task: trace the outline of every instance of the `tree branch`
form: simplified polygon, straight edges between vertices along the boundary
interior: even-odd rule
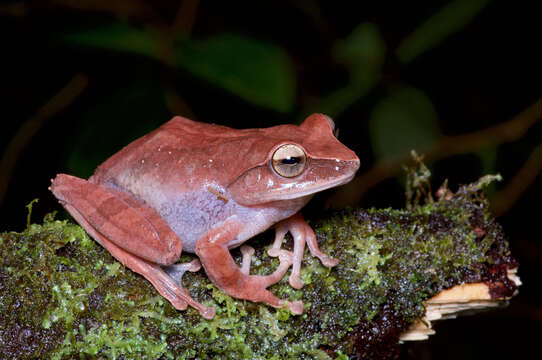
[[[422,339],[432,332],[429,321],[454,314],[461,310],[492,306],[515,295],[519,283],[513,273],[518,265],[511,256],[501,228],[488,213],[489,205],[480,189],[489,177],[470,186],[466,186],[424,205],[412,205],[410,210],[351,210],[333,214],[311,222],[322,250],[340,260],[333,269],[324,268],[317,259],[305,254],[301,276],[304,286],[299,291],[290,287],[286,278],[269,289],[282,298],[304,301],[304,315],[294,316],[286,309],[274,309],[264,305],[231,298],[213,286],[202,271],[185,274],[184,285],[198,301],[216,308],[217,314],[213,320],[205,320],[193,309],[178,311],[160,297],[147,281],[125,268],[85,234],[81,227],[47,217],[44,225],[31,225],[22,233],[0,233],[0,352],[7,357],[30,358],[62,358],[84,354],[92,356],[123,356],[127,358],[316,358],[327,359],[355,355],[361,358],[392,359],[399,353],[399,340]],[[250,242],[256,249],[253,274],[270,274],[277,266],[279,261],[266,255],[272,239],[264,235]],[[234,256],[239,263],[242,255],[235,249]],[[188,262],[192,256],[183,255],[181,262]]]
[[[542,119],[542,99],[539,100],[516,116],[508,121],[489,128],[458,136],[446,137],[437,143],[426,148],[416,149],[419,153],[424,155],[424,159],[430,162],[455,155],[463,154],[478,151],[492,145],[497,145],[518,140],[533,126]],[[335,208],[341,208],[345,206],[351,206],[358,203],[364,194],[377,184],[397,174],[401,169],[402,165],[409,161],[410,155],[406,153],[394,157],[381,160],[374,164],[371,169],[363,173],[348,184],[339,188],[329,205]]]

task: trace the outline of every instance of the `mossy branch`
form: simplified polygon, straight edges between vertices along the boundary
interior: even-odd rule
[[[194,309],[179,312],[158,295],[149,283],[118,263],[77,225],[47,217],[42,225],[31,224],[23,233],[9,232],[0,235],[0,358],[48,358],[59,359],[87,354],[112,358],[173,358],[328,359],[333,358],[346,359],[355,353],[364,358],[391,358],[398,353],[398,339],[420,338],[420,320],[426,317],[424,322],[434,319],[434,304],[428,300],[459,284],[476,284],[487,287],[486,300],[506,299],[514,294],[518,286],[507,274],[518,265],[511,256],[501,228],[489,214],[487,201],[481,188],[492,178],[485,178],[454,193],[445,188],[436,199],[424,204],[411,204],[410,210],[374,209],[353,209],[330,214],[312,222],[322,249],[341,261],[334,269],[324,268],[319,261],[306,254],[302,272],[303,288],[297,291],[288,285],[287,277],[270,289],[278,296],[292,300],[302,299],[305,304],[304,315],[294,316],[285,309],[277,310],[264,305],[233,299],[213,286],[202,271],[185,275],[184,284],[194,298],[217,309],[217,316],[212,320],[202,319]],[[271,243],[270,232],[250,241],[255,250],[253,273],[268,274],[278,265],[276,259],[267,256],[265,250]],[[183,261],[190,260],[190,255],[183,255]]]

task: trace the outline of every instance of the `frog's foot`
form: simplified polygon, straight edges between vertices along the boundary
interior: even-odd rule
[[[273,274],[266,276],[259,277],[266,280],[261,280],[267,287],[274,284],[282,279],[283,276],[287,270],[293,262],[293,253],[289,251],[285,250],[279,250],[277,257],[279,257],[280,264]],[[240,249],[242,255],[242,259],[241,272],[245,275],[249,275],[250,272],[251,258],[254,255],[255,251],[253,247],[246,245],[242,245]]]
[[[264,302],[276,308],[281,308],[285,305],[289,308],[292,313],[298,315],[303,313],[303,301],[296,301],[292,302],[279,299],[269,291],[266,288],[280,281],[289,268],[293,261],[292,253],[285,250],[281,250],[278,256],[280,261],[280,263],[276,270],[271,275],[265,276],[248,276],[248,280],[251,285],[249,285],[249,289],[251,289],[251,300],[253,301]]]
[[[292,252],[284,250],[280,250],[278,255],[280,263],[277,269],[271,275],[263,276],[258,276],[260,282],[266,287],[268,287],[280,281],[290,266],[293,262]],[[242,254],[242,264],[240,269],[241,273],[248,276],[250,272],[251,258],[254,254],[255,250],[250,246],[246,245],[242,245],[240,249]]]
[[[176,264],[165,266],[160,266],[166,273],[168,275],[182,288],[182,277],[186,271],[195,272],[199,271],[201,268],[201,263],[197,258],[188,263],[184,263]]]
[[[294,251],[290,253],[293,258],[292,272],[289,278],[289,282],[291,286],[297,289],[301,288],[303,284],[300,277],[300,271],[305,245],[307,243],[312,256],[319,258],[323,265],[327,267],[332,267],[338,264],[338,260],[330,257],[319,249],[315,234],[311,227],[304,220],[299,212],[291,217],[280,222],[276,226],[275,239],[272,246],[268,251],[268,255],[276,257],[282,252],[281,247],[287,232],[290,232],[294,240]]]
[[[275,240],[272,247],[268,251],[268,255],[275,257],[280,256],[280,254],[288,253],[292,258],[292,270],[289,279],[289,283],[293,288],[300,289],[303,285],[300,276],[300,271],[303,254],[305,246],[305,227],[292,226],[287,222],[283,221],[276,226]],[[281,248],[285,235],[289,230],[294,240],[294,252],[280,249]]]
[[[306,223],[305,224],[306,230],[305,235],[306,233],[306,239],[311,255],[318,258],[324,266],[328,267],[332,267],[336,266],[339,262],[339,260],[331,257],[321,251],[320,251],[314,230]]]
[[[279,308],[287,306],[293,314],[301,314],[303,310],[303,304],[300,300],[292,302],[280,299],[266,289],[281,280],[292,264],[293,258],[289,251],[280,251],[279,256],[280,264],[271,275],[250,275],[250,261],[253,254],[253,248],[244,245],[241,249],[243,260],[241,267],[236,264],[230,254],[227,245],[231,238],[235,237],[238,224],[232,224],[226,224],[220,229],[215,232],[211,232],[197,242],[196,247],[196,252],[208,276],[217,287],[233,297],[258,302],[263,302],[274,307]]]
[[[248,284],[246,288],[250,294],[246,295],[246,298],[252,301],[259,302],[264,302],[276,308],[282,308],[285,304],[293,314],[302,314],[303,310],[303,301],[296,301],[292,302],[279,299],[269,291],[266,288],[280,281],[292,264],[293,260],[292,253],[282,249],[278,255],[280,263],[276,270],[270,275],[265,276],[253,275],[249,275],[251,257],[254,253],[254,249],[248,246],[244,246],[240,249],[243,255],[243,261],[241,271],[246,277]]]

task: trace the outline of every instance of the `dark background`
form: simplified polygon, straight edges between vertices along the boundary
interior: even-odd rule
[[[471,0],[399,2],[394,1],[362,2],[355,7],[344,2],[302,1],[265,1],[243,4],[173,0],[142,1],[130,0],[60,0],[52,1],[5,1],[0,4],[0,28],[2,32],[2,108],[0,196],[0,231],[25,229],[27,203],[38,197],[31,219],[38,222],[46,212],[61,209],[46,187],[59,171],[87,178],[99,163],[134,139],[162,124],[175,114],[237,128],[273,126],[282,123],[298,123],[311,112],[323,112],[333,117],[340,128],[340,139],[357,153],[363,164],[353,185],[319,195],[306,209],[309,214],[324,206],[403,207],[402,163],[406,163],[411,148],[427,156],[435,190],[447,178],[452,190],[487,173],[502,173],[504,181],[488,188],[494,211],[509,238],[512,252],[520,262],[521,291],[508,308],[439,323],[430,341],[404,345],[401,359],[458,359],[526,357],[538,353],[542,314],[539,274],[542,252],[539,227],[542,196],[542,105],[539,13],[522,2]]]

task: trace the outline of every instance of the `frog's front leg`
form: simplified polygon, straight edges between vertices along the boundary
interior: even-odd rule
[[[285,235],[290,232],[294,240],[294,249],[291,254],[293,258],[292,272],[289,278],[289,282],[291,286],[297,289],[301,288],[303,284],[300,277],[301,262],[302,262],[305,245],[306,242],[312,256],[319,258],[323,265],[327,267],[332,267],[338,265],[338,260],[332,258],[320,250],[313,230],[306,222],[300,213],[298,213],[280,222],[275,225],[275,239],[272,246],[268,251],[268,255],[276,257],[281,253],[281,246],[284,240]]]
[[[208,276],[217,287],[233,297],[258,302],[262,302],[280,309],[285,303],[292,313],[300,315],[303,311],[303,301],[296,301],[292,302],[280,299],[267,290],[268,287],[280,281],[292,263],[292,258],[286,251],[279,254],[280,265],[273,274],[265,276],[255,275],[249,275],[251,251],[249,247],[243,247],[243,263],[240,268],[234,261],[228,249],[228,244],[236,237],[242,225],[234,221],[229,221],[219,228],[210,231],[196,243],[196,252]]]
[[[73,176],[59,174],[53,181],[50,189],[66,209],[85,230],[113,256],[124,265],[143,276],[150,281],[159,293],[171,302],[176,309],[185,310],[188,304],[198,310],[202,316],[209,319],[214,317],[215,309],[201,304],[192,299],[186,290],[177,282],[163,270],[159,264],[170,265],[178,259],[182,249],[182,242],[168,225],[154,210],[127,194],[105,185],[96,184]],[[182,266],[183,270],[193,271],[198,269],[198,263],[193,261],[190,265]]]

